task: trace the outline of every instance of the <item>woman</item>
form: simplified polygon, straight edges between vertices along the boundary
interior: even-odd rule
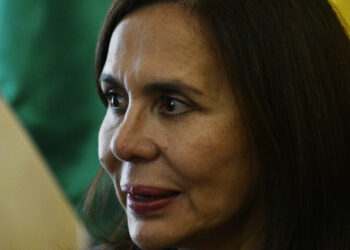
[[[111,177],[118,199],[126,214],[131,248],[152,249],[178,248],[209,249],[349,249],[349,124],[350,43],[341,24],[327,1],[287,1],[220,0],[144,1],[120,0],[114,2],[107,16],[97,47],[96,72],[99,94],[108,109],[99,134],[99,155],[103,170]],[[111,249],[126,249],[118,233],[109,239]],[[90,204],[96,187],[97,179],[89,195]]]

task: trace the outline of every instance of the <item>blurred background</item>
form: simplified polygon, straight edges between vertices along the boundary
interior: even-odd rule
[[[97,137],[98,129],[103,117],[104,109],[96,94],[94,79],[94,52],[98,33],[111,0],[71,0],[67,1],[43,0],[0,0],[0,92],[5,100],[9,103],[31,136],[56,177],[62,189],[75,207],[80,201],[83,193],[91,182],[99,167],[97,155]]]
[[[72,0],[66,1],[44,0],[0,0],[0,97],[12,115],[13,123],[5,124],[5,115],[0,112],[0,129],[4,127],[0,139],[0,155],[7,159],[14,150],[11,150],[4,138],[14,125],[25,134],[22,141],[29,141],[28,145],[20,140],[17,145],[18,151],[13,157],[22,157],[27,147],[36,148],[32,153],[42,160],[33,163],[13,161],[12,166],[4,159],[0,159],[0,174],[4,178],[12,178],[9,167],[24,168],[31,171],[31,166],[44,165],[38,172],[48,172],[43,178],[48,178],[53,185],[37,183],[39,191],[34,196],[42,196],[46,189],[52,188],[61,193],[60,202],[70,206],[64,208],[71,214],[73,223],[79,223],[83,195],[99,169],[99,163],[97,153],[97,134],[105,110],[96,93],[94,78],[94,54],[98,33],[111,0]],[[339,8],[344,23],[350,23],[350,0],[329,0]],[[5,187],[0,185],[0,203],[8,203],[8,197],[13,197],[13,187],[21,183],[16,181]],[[9,210],[17,211],[14,207],[6,208],[0,204],[0,218],[2,222]],[[42,176],[33,171],[24,172],[26,175],[21,177],[30,181],[37,180],[31,175]],[[35,217],[40,219],[44,212],[37,212]],[[25,188],[17,192],[20,196]],[[21,210],[13,218],[18,218]],[[0,225],[0,242],[2,238]],[[8,227],[3,222],[3,228]],[[49,211],[54,214],[58,211]]]

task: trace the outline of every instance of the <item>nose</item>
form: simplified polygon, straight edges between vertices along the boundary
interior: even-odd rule
[[[139,161],[150,161],[156,158],[159,154],[159,150],[154,140],[154,136],[151,135],[151,123],[147,117],[148,115],[144,113],[130,107],[125,115],[123,121],[119,125],[113,135],[110,146],[112,152],[114,156],[121,161],[127,162],[131,162],[135,163]]]

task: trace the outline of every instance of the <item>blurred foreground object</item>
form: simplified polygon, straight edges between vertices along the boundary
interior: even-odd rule
[[[84,244],[87,242],[83,228],[80,224],[72,209],[63,195],[41,156],[39,154],[35,147],[10,110],[0,97],[0,100],[0,205],[0,249],[17,250],[22,250],[32,249],[39,250],[72,249],[84,249]]]

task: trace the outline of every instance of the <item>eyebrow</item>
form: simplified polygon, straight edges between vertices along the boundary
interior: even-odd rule
[[[112,76],[108,74],[101,74],[101,75],[99,79],[100,86],[101,86],[103,82],[107,83],[114,86],[114,87],[118,87],[116,88],[124,90],[124,88],[121,83]]]
[[[164,80],[166,81],[152,82],[148,83],[143,87],[142,92],[146,94],[148,94],[154,92],[182,92],[180,91],[190,92],[199,95],[204,95],[201,91],[196,88],[190,86],[186,83],[180,80]],[[112,76],[108,74],[102,74],[100,78],[100,83],[105,82],[110,84],[120,89],[125,89],[119,81]]]

